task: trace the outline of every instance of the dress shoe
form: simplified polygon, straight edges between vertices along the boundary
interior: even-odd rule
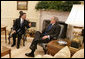
[[[12,45],[10,46],[13,47],[16,45],[14,44]]]
[[[45,54],[47,53],[47,50],[45,49],[43,49]]]
[[[34,54],[32,53],[26,53],[25,55],[29,57],[34,57]]]

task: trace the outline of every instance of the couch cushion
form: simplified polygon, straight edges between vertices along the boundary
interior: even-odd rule
[[[43,55],[42,58],[55,58],[53,56],[46,54],[47,55]]]
[[[53,56],[46,54],[45,55],[41,56],[43,55],[38,55],[33,58],[55,58]]]
[[[37,55],[33,58],[42,58],[42,55]]]
[[[69,48],[66,46],[59,51],[59,52],[54,55],[54,58],[70,58],[70,54],[71,56]]]
[[[84,58],[84,49],[81,49],[75,53],[72,57],[73,58]]]

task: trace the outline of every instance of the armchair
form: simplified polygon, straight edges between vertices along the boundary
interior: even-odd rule
[[[27,28],[25,28],[25,32],[22,36],[23,42],[23,46],[25,46],[25,42],[27,39],[26,40],[27,35],[26,37],[27,32],[26,34]],[[13,27],[12,27],[9,33],[8,40],[9,41],[8,44],[10,44],[10,38],[12,38]],[[15,21],[16,20],[13,20],[13,25]]]
[[[67,24],[66,24],[63,22],[59,21],[58,23],[61,27],[60,33],[58,38],[62,38],[62,39],[66,38],[67,28]],[[44,52],[46,55],[47,49],[47,43],[41,43],[39,44],[42,48],[43,47]],[[44,20],[43,24],[43,28],[45,28],[50,22],[50,20]],[[55,37],[54,39],[56,39]]]
[[[26,37],[26,31],[22,36],[23,42],[23,46],[25,46],[25,41],[27,40]],[[10,38],[12,38],[12,34],[11,34],[13,30],[13,28],[11,28],[11,30],[9,34],[8,41],[9,39],[9,43],[7,44],[10,44]],[[26,30],[27,30],[27,29],[26,28]]]

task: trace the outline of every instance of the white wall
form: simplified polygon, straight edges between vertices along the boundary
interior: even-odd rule
[[[6,27],[7,25],[7,30],[11,30],[9,29],[11,28],[13,24],[13,20],[17,18],[18,18],[19,14],[19,11],[21,10],[17,10],[17,1],[1,1],[1,24],[5,25]],[[38,11],[36,11],[35,7],[38,2],[39,1],[28,1],[28,10],[23,10],[26,14],[27,12],[27,19],[29,19],[29,20],[37,23],[38,24],[35,26],[38,26],[33,29],[39,30],[39,25],[38,27],[39,21],[40,12]]]

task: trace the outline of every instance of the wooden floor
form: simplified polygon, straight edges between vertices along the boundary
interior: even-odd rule
[[[5,41],[4,37],[5,38],[4,36],[4,32],[2,32],[1,35],[1,46],[5,46],[9,48],[11,48],[11,54],[12,58],[32,58],[34,57],[29,57],[25,56],[25,53],[29,53],[31,50],[29,48],[30,45],[33,39],[34,38],[28,37],[27,36],[27,40],[24,47],[23,44],[21,43],[23,43],[21,39],[21,41],[20,48],[18,49],[15,47],[17,46],[11,47],[12,42],[13,42],[11,38],[11,44],[9,46],[8,42],[8,40],[6,44]],[[44,52],[42,48],[43,47],[37,46],[37,50],[35,52],[35,56],[39,54],[42,55],[44,55]],[[4,55],[6,56],[0,57],[3,58],[9,58],[9,55]],[[7,36],[8,36],[8,35],[7,34]]]

